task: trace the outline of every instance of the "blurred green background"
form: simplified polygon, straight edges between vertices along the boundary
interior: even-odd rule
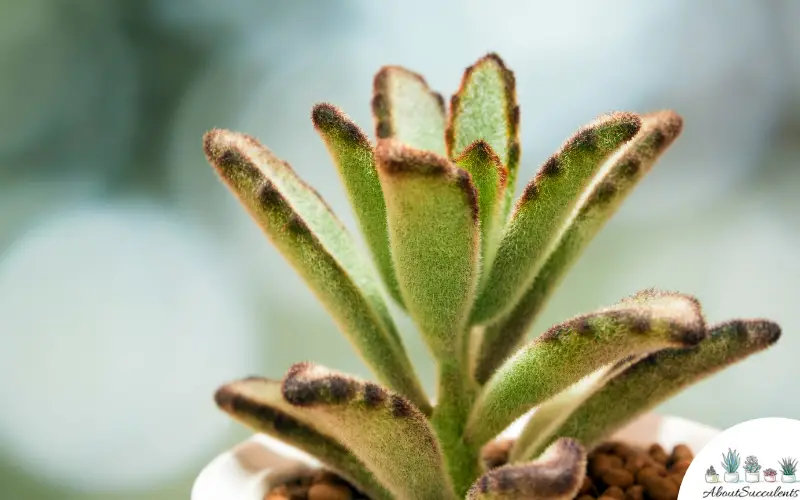
[[[756,416],[800,417],[800,400],[793,370],[800,345],[800,259],[800,1],[658,0],[531,2],[516,0],[423,2],[212,0],[0,0],[0,459],[0,499],[60,499],[149,500],[187,498],[192,479],[212,457],[248,434],[217,411],[210,396],[221,381],[251,374],[279,377],[293,362],[308,359],[365,376],[369,374],[314,299],[212,173],[201,153],[201,135],[211,127],[233,128],[258,136],[316,187],[352,229],[355,223],[324,147],[312,129],[308,114],[314,102],[333,101],[371,133],[371,77],[382,64],[401,64],[424,74],[435,88],[448,95],[457,88],[462,69],[490,50],[499,52],[516,73],[522,113],[523,181],[578,127],[604,111],[674,108],[686,118],[684,134],[575,267],[535,330],[650,286],[696,293],[712,322],[736,316],[767,317],[781,322],[786,335],[777,347],[694,387],[659,409],[725,427]],[[429,388],[434,384],[431,362],[408,321],[402,321],[408,346]]]

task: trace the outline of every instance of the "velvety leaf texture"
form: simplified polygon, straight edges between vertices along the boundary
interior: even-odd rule
[[[570,500],[574,498],[580,487],[585,476],[587,455],[580,443],[572,439],[561,439],[549,447],[540,460],[518,465],[505,465],[490,471],[476,481],[466,496],[470,500],[525,500],[529,499],[554,500]]]
[[[375,374],[379,383],[361,380],[309,362],[295,364],[281,381],[252,377],[225,384],[216,393],[216,405],[239,422],[311,454],[373,500],[456,500],[574,499],[585,478],[587,452],[631,420],[688,386],[775,343],[781,334],[779,326],[767,320],[733,320],[708,329],[698,301],[690,295],[647,289],[608,307],[569,319],[523,345],[524,338],[564,276],[594,237],[682,131],[682,119],[672,111],[606,114],[578,130],[544,163],[514,203],[520,156],[520,116],[514,75],[496,54],[488,54],[467,69],[448,107],[420,74],[398,66],[383,66],[373,80],[374,142],[346,115],[331,103],[316,104],[310,118],[335,163],[373,263],[363,258],[357,244],[319,195],[301,180],[287,164],[250,136],[224,130],[210,130],[203,139],[206,157],[276,247],[303,278]],[[436,363],[437,391],[432,404],[420,385],[389,310],[388,295],[417,327]],[[534,408],[520,435],[511,440],[501,431]]]
[[[379,175],[386,198],[391,248],[397,275],[404,301],[410,314],[414,318],[432,350],[438,357],[451,356],[458,352],[469,306],[473,298],[477,275],[480,242],[477,193],[468,173],[439,155],[410,148],[391,140],[379,141],[376,151]]]
[[[501,163],[508,171],[508,188],[501,203],[501,217],[503,221],[512,204],[520,156],[519,127],[519,108],[516,102],[515,77],[497,54],[489,54],[468,68],[465,73],[458,91],[451,99],[451,111],[446,132],[446,140],[448,155],[452,158],[458,157],[476,141],[485,141],[497,155]]]
[[[535,412],[529,418],[520,434],[509,451],[508,458],[509,463],[518,463],[536,459],[544,450],[547,444],[552,441],[551,437],[557,432],[560,427],[579,406],[600,389],[612,378],[648,355],[635,355],[617,362],[609,364],[598,370],[571,386],[537,407]]]
[[[253,377],[225,385],[217,391],[215,398],[218,406],[240,422],[258,432],[267,434],[310,454],[349,481],[360,490],[375,500],[392,500],[392,495],[375,478],[371,472],[348,450],[346,446],[330,436],[320,432],[313,418],[301,408],[297,408],[286,402],[281,393],[281,382],[257,377]]]
[[[734,363],[771,346],[780,338],[781,330],[777,324],[764,320],[735,320],[713,327],[708,337],[694,348],[681,350],[670,349],[654,353],[637,362],[612,379],[575,411],[556,433],[554,438],[565,436],[573,437],[590,446],[596,444],[603,438],[623,426],[633,418],[667,399],[686,387],[703,379]]]
[[[303,409],[319,428],[346,445],[348,449],[372,471],[375,476],[398,500],[444,500],[456,498],[446,472],[440,447],[424,414],[403,397],[369,382],[364,382],[310,363],[301,363],[292,367],[283,380],[283,397],[292,405]]]
[[[466,441],[479,446],[491,439],[527,411],[607,364],[634,355],[642,354],[670,347],[687,347],[695,345],[703,339],[706,333],[704,320],[696,299],[685,295],[650,291],[646,291],[622,301],[616,306],[578,317],[550,329],[534,341],[521,349],[504,364],[499,369],[483,388],[470,417],[466,432]]]
[[[418,381],[369,267],[364,264],[352,239],[319,196],[299,179],[288,165],[250,136],[215,129],[205,136],[205,150],[209,161],[263,229],[272,242],[302,276],[366,361],[385,384],[406,395],[426,411],[430,411],[428,401]]]
[[[373,149],[367,138],[355,123],[334,106],[324,103],[314,107],[312,118],[315,128],[323,139],[336,165],[359,223],[361,231],[372,254],[378,269],[390,294],[402,306],[402,301],[396,279],[389,246],[385,204],[375,164]]]
[[[672,111],[662,111],[643,115],[641,128],[634,138],[615,154],[592,181],[589,188],[579,201],[579,205],[565,226],[565,230],[532,283],[519,302],[509,314],[485,329],[476,362],[475,377],[482,384],[520,343],[568,270],[604,225],[616,212],[620,205],[638,183],[650,170],[655,162],[678,136],[682,128],[682,119]]]
[[[402,67],[388,66],[381,69],[375,77],[372,107],[376,122],[376,136],[380,139],[392,139],[411,147],[444,155],[445,151],[444,133],[446,120],[444,102],[441,95],[432,91],[423,77]]]
[[[628,113],[615,113],[603,117],[583,128],[566,142],[564,146],[543,165],[534,179],[525,189],[506,228],[487,281],[487,285],[478,298],[472,313],[472,322],[479,324],[488,323],[509,310],[521,297],[540,269],[551,245],[556,241],[564,225],[578,203],[581,195],[591,184],[592,179],[609,156],[638,132],[642,121],[638,116]]]
[[[467,148],[454,162],[460,167],[469,173],[477,191],[478,199],[481,240],[481,267],[489,268],[493,260],[497,245],[497,241],[502,228],[502,211],[508,175],[508,169],[503,165],[498,157],[486,142],[478,140]]]

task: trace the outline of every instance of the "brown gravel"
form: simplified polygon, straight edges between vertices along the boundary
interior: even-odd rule
[[[638,449],[620,442],[606,442],[593,450],[588,457],[587,474],[577,495],[576,500],[677,500],[678,490],[688,467],[694,457],[692,451],[685,445],[677,445],[669,452],[656,443],[646,449]],[[327,471],[316,471],[313,476],[302,477],[274,488],[265,496],[263,500],[370,500],[334,473]],[[488,469],[504,465],[512,442],[505,440],[491,443],[484,448],[483,463]]]

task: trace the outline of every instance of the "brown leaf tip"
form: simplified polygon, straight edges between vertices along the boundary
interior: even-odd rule
[[[240,139],[241,135],[224,129],[212,129],[204,134],[203,141],[203,149],[208,162],[219,169],[235,164],[241,163],[242,152],[237,146],[238,139]]]
[[[576,440],[563,437],[550,446],[539,460],[520,465],[507,465],[491,470],[482,476],[469,490],[467,498],[472,499],[491,494],[507,495],[514,494],[515,498],[564,499],[572,498],[582,484],[586,465],[586,451]]]
[[[778,324],[772,321],[763,319],[752,319],[748,320],[735,320],[731,322],[737,326],[737,330],[740,336],[750,342],[755,344],[768,346],[777,342],[780,338],[782,334],[782,329]]]
[[[286,374],[282,383],[282,393],[287,402],[296,406],[313,406],[321,404],[337,405],[349,402],[357,395],[358,382],[341,374],[329,372],[323,368],[308,362],[304,362],[293,365]]]
[[[508,153],[509,159],[507,167],[511,169],[515,168],[519,157],[519,145],[516,139],[519,127],[520,115],[519,107],[516,102],[516,89],[515,76],[498,54],[491,52],[481,58],[472,65],[467,67],[464,72],[457,92],[450,99],[450,114],[445,132],[445,141],[448,155],[452,157],[459,152],[453,150],[455,139],[455,118],[461,110],[461,96],[465,91],[475,71],[486,66],[494,66],[500,72],[506,97],[505,102],[505,110],[509,126],[508,134],[512,139],[511,143],[516,144],[516,151]]]
[[[505,83],[506,92],[513,96],[515,92],[515,77],[513,73],[507,66],[501,57],[496,52],[490,52],[481,58],[472,65],[466,68],[462,79],[462,83],[459,92],[460,93],[475,71],[485,66],[496,66],[501,73]],[[511,99],[511,105],[513,108],[515,99]],[[511,107],[508,112],[513,113]]]
[[[501,165],[502,161],[490,145],[484,139],[478,139],[470,144],[455,160],[457,162],[472,158],[483,160],[487,160],[496,165]]]
[[[380,68],[376,74],[373,81],[373,89],[375,93],[383,93],[388,89],[389,81],[392,77],[399,76],[409,78],[418,81],[418,83],[425,87],[430,88],[426,80],[421,74],[399,65],[387,65]]]
[[[363,144],[369,144],[368,139],[358,126],[343,112],[335,106],[329,103],[319,103],[313,107],[311,116],[314,127],[319,131],[326,133],[338,133],[344,136],[344,138],[352,142],[357,142]]]
[[[388,175],[395,176],[411,175],[420,176],[440,177],[449,179],[461,188],[471,209],[473,220],[478,220],[479,211],[477,191],[469,173],[455,165],[446,158],[429,151],[425,151],[413,148],[391,139],[379,140],[376,149],[377,166],[380,171]]]
[[[254,156],[261,155],[273,161],[275,156],[253,137],[243,134],[222,129],[214,129],[204,134],[203,143],[204,153],[208,161],[226,182],[236,184],[245,179],[249,181],[258,180],[253,189],[258,189],[264,178],[262,173],[255,163]]]
[[[217,406],[227,412],[230,412],[233,408],[235,399],[238,397],[236,392],[229,385],[225,385],[219,388],[218,388],[214,395],[214,399]]]
[[[474,66],[478,66],[489,63],[495,64],[504,70],[508,69],[505,63],[501,57],[495,52],[490,52],[485,55],[476,62]]]
[[[376,136],[380,139],[391,138],[394,134],[391,115],[392,102],[391,104],[391,86],[390,82],[392,78],[399,77],[414,80],[431,94],[436,100],[442,110],[445,110],[444,100],[441,95],[431,90],[426,80],[422,75],[401,66],[389,65],[381,68],[376,74],[373,81],[373,88],[372,109],[376,124]]]
[[[664,110],[650,113],[648,113],[642,116],[643,128],[655,128],[655,135],[653,147],[659,152],[663,151],[667,147],[680,135],[683,129],[683,119],[679,114],[671,110]]]
[[[506,185],[508,176],[508,169],[503,166],[503,162],[490,145],[484,139],[478,139],[469,145],[453,162],[459,164],[465,161],[489,162],[494,165],[499,175],[499,181],[502,186]]]

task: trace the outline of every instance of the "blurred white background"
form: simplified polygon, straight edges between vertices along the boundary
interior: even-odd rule
[[[191,480],[205,461],[247,434],[215,409],[211,395],[219,382],[255,373],[278,378],[292,362],[309,359],[365,376],[369,374],[315,300],[213,174],[201,152],[201,135],[213,126],[237,129],[259,137],[318,189],[350,227],[356,227],[335,171],[309,120],[310,107],[321,100],[336,103],[369,132],[372,76],[382,64],[401,64],[424,74],[433,87],[447,95],[457,88],[462,70],[488,51],[497,51],[515,72],[522,115],[523,156],[520,184],[578,127],[605,111],[675,109],[685,117],[685,132],[574,268],[534,331],[650,286],[692,292],[703,301],[709,320],[764,316],[780,322],[785,334],[778,346],[698,385],[659,409],[724,427],[758,416],[800,417],[800,401],[790,369],[800,345],[798,314],[800,271],[800,140],[800,6],[797,2],[618,0],[610,3],[449,0],[440,2],[147,0],[135,3],[105,0],[0,0],[0,397],[0,496],[4,499],[164,499],[187,495]],[[434,377],[423,347],[407,321],[402,323],[409,348],[430,388]]]

